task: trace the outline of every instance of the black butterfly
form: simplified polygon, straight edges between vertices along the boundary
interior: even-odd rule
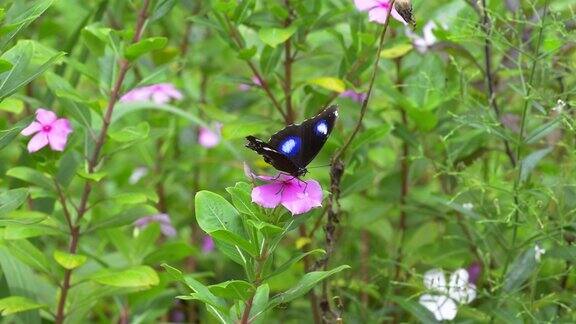
[[[337,106],[334,105],[327,108],[315,117],[306,120],[300,124],[294,125],[290,125],[271,136],[270,140],[267,143],[253,136],[247,136],[248,143],[245,145],[264,157],[264,160],[278,170],[283,171],[295,177],[300,177],[307,173],[306,167],[317,155],[325,143],[333,128],[338,115]]]

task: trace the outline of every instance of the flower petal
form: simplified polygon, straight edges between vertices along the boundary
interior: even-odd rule
[[[314,208],[322,206],[323,194],[320,184],[314,180],[310,180],[305,182],[294,178],[292,181],[288,182],[282,194],[282,205],[285,207],[294,215],[302,214],[307,212]]]
[[[170,224],[161,224],[160,227],[162,234],[163,234],[167,237],[173,237],[177,235],[177,232],[175,228]]]
[[[28,151],[31,153],[35,152],[39,150],[48,144],[48,138],[47,134],[41,132],[32,137],[27,146]]]
[[[220,137],[219,133],[210,129],[205,127],[201,127],[199,131],[199,136],[198,138],[199,144],[206,148],[211,148],[217,145],[220,141]]]
[[[388,16],[388,9],[383,7],[378,7],[369,11],[369,21],[377,22],[377,23],[381,24],[385,24],[387,20]]]
[[[364,11],[380,6],[382,1],[374,0],[354,0],[354,3],[356,7],[359,11]]]
[[[280,203],[282,196],[282,190],[284,190],[284,183],[274,182],[272,183],[256,187],[253,188],[251,196],[252,198],[252,202],[256,203],[261,206],[267,208],[274,208]]]
[[[426,288],[443,293],[447,293],[447,289],[446,280],[443,270],[438,268],[427,271],[424,275],[424,284]]]
[[[213,238],[207,235],[203,237],[202,246],[202,252],[206,254],[207,253],[209,253],[213,251],[215,246]]]
[[[25,136],[29,136],[41,130],[42,130],[42,125],[39,123],[35,121],[32,122],[32,123],[21,131],[21,134]]]
[[[448,295],[453,299],[459,303],[468,304],[476,298],[476,286],[469,282],[469,274],[467,270],[460,268],[450,275]]]
[[[437,321],[451,320],[455,318],[457,313],[457,306],[455,302],[451,299],[445,296],[439,295],[433,295],[425,294],[420,297],[419,303],[433,313]]]
[[[65,147],[67,142],[68,136],[72,131],[69,121],[66,119],[58,119],[51,125],[52,129],[48,133],[48,138],[50,146],[53,150],[58,151],[63,151]]]
[[[393,8],[391,12],[392,17],[406,26],[408,25],[408,22],[405,21],[403,17],[399,14],[395,8]]]
[[[51,111],[41,108],[40,108],[36,110],[36,120],[41,123],[39,124],[45,125],[49,125],[56,121],[57,117],[55,113]]]

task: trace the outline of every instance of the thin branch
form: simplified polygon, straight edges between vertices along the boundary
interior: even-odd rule
[[[524,136],[527,118],[531,101],[532,86],[534,81],[535,74],[539,59],[541,46],[543,41],[543,35],[545,27],[545,20],[547,16],[549,7],[549,0],[546,0],[536,45],[535,51],[528,81],[528,85],[526,92],[524,104],[521,116],[520,130],[518,134],[516,152],[516,160],[521,162],[521,155],[524,142]],[[520,216],[520,203],[519,190],[521,182],[521,178],[522,168],[518,168],[513,190],[514,194],[514,204],[515,208],[514,215],[512,239],[511,246],[512,252],[516,245],[518,228],[518,224]],[[507,253],[506,259],[502,274],[502,277],[504,277],[511,261],[511,253]]]
[[[347,139],[345,143],[336,153],[332,160],[330,173],[331,181],[331,194],[328,201],[327,208],[327,222],[325,227],[326,247],[326,256],[321,260],[317,262],[316,266],[327,270],[329,259],[333,252],[336,240],[335,236],[336,226],[339,222],[339,201],[341,189],[341,180],[345,170],[345,165],[342,159],[354,139],[361,129],[363,120],[366,114],[368,106],[373,90],[386,34],[391,18],[391,12],[394,7],[395,0],[392,0],[388,12],[388,18],[382,29],[380,36],[379,43],[366,97],[363,101],[359,118],[354,129]],[[341,314],[332,310],[328,296],[328,279],[321,284],[323,293],[320,303],[320,307],[322,311],[324,321],[330,321],[330,316],[336,321],[341,321]]]
[[[482,28],[485,34],[484,50],[485,66],[484,72],[488,91],[488,99],[490,107],[494,110],[498,122],[502,125],[501,116],[501,111],[498,105],[495,88],[495,83],[493,71],[492,57],[493,55],[491,38],[491,25],[489,12],[486,6],[486,0],[482,0]],[[514,156],[509,142],[504,138],[503,141],[505,147],[505,151],[513,168],[516,168],[517,160]]]
[[[259,72],[255,65],[249,60],[245,60],[252,73],[261,83],[261,87],[269,98],[272,103],[274,107],[281,115],[286,123],[289,124],[290,120],[287,114],[283,110],[281,105],[272,92],[268,83],[262,76]],[[230,35],[238,48],[241,49],[243,48],[243,41],[239,33],[231,23],[227,17],[226,21],[228,25]]]
[[[120,95],[121,88],[130,66],[129,62],[125,59],[121,59],[118,77],[112,89],[100,132],[92,154],[88,162],[88,173],[94,173],[100,157],[100,153],[104,145],[108,129],[111,123],[112,114],[116,103]],[[71,226],[71,240],[68,253],[75,254],[78,250],[80,235],[80,222],[86,213],[90,194],[92,190],[92,184],[90,180],[86,180],[81,199],[75,224]],[[67,298],[71,285],[72,270],[68,268],[65,272],[55,319],[55,324],[63,324],[65,317],[65,307]],[[144,27],[146,21],[148,8],[150,4],[150,0],[145,0],[139,13],[132,43],[138,42],[141,38]]]

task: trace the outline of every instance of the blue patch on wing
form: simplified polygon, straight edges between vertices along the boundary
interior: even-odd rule
[[[326,137],[328,133],[328,125],[326,121],[327,120],[321,119],[315,124],[314,128],[315,134],[322,137]]]
[[[301,148],[302,141],[301,141],[300,137],[294,136],[290,136],[286,138],[279,144],[278,151],[280,152],[284,155],[290,157],[296,156],[300,150]]]

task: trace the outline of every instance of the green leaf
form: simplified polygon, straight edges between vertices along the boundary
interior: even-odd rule
[[[238,25],[242,24],[249,16],[253,9],[254,9],[256,2],[255,0],[242,0],[241,2],[236,8],[233,15],[233,19],[232,20]]]
[[[228,299],[245,301],[249,299],[255,290],[254,286],[246,281],[238,280],[232,280],[209,286],[209,289],[215,296]]]
[[[209,309],[210,307],[220,315],[219,317],[225,317],[225,313],[227,312],[226,305],[223,301],[212,293],[209,288],[204,285],[198,281],[189,276],[185,276],[184,281],[188,286],[188,287],[194,291],[194,293],[190,294],[190,298],[198,300],[204,302]]]
[[[156,265],[163,262],[175,262],[184,259],[189,256],[193,255],[195,251],[191,246],[183,242],[170,242],[164,244],[147,255],[144,259],[144,263],[152,265]]]
[[[210,235],[214,232],[221,231],[227,231],[233,233],[237,237],[244,237],[244,232],[242,222],[238,212],[226,199],[214,193],[207,191],[199,191],[195,197],[195,208],[197,221],[201,229]],[[242,251],[243,248],[236,244],[231,245],[229,249],[221,249],[223,253],[242,265],[246,265],[247,260]]]
[[[2,59],[0,59],[0,73],[2,73],[9,70],[13,67],[12,63],[6,60]]]
[[[10,144],[21,132],[22,130],[32,123],[33,117],[29,117],[22,120],[12,127],[12,128],[0,131],[0,151]]]
[[[48,177],[48,176],[41,172],[28,167],[15,167],[8,170],[6,173],[7,176],[15,178],[32,184],[47,190],[52,192],[54,188],[53,183]]]
[[[270,288],[268,284],[263,284],[258,287],[254,296],[253,302],[253,306],[250,312],[250,322],[258,321],[259,317],[263,314],[267,308],[267,305],[269,300]]]
[[[265,280],[266,280],[282,273],[288,270],[295,264],[304,258],[309,255],[316,254],[323,254],[327,253],[324,250],[320,249],[315,249],[298,255],[289,260],[280,266],[267,276]]]
[[[403,309],[409,313],[423,323],[438,323],[433,314],[427,309],[418,303],[411,300],[405,298],[401,298],[397,296],[388,296],[389,300],[395,303]]]
[[[77,268],[81,266],[87,261],[87,257],[83,255],[77,254],[72,254],[64,252],[58,250],[54,250],[53,256],[57,263],[61,265],[64,268],[69,270]]]
[[[257,257],[259,254],[257,247],[247,240],[236,234],[232,232],[225,230],[217,230],[207,233],[217,241],[225,242],[225,243],[236,246],[249,253],[253,257]]]
[[[147,38],[140,41],[127,47],[125,51],[125,57],[129,60],[134,60],[143,55],[149,52],[162,49],[166,46],[168,41],[166,37],[150,37],[152,38]]]
[[[541,160],[545,157],[551,152],[553,151],[554,147],[547,147],[549,148],[542,149],[534,152],[525,157],[521,162],[521,167],[520,178],[521,182],[525,182]]]
[[[87,129],[91,129],[91,113],[89,105],[87,105],[88,99],[79,94],[77,90],[65,79],[54,73],[47,72],[44,77],[48,87],[55,95],[68,115],[81,124]]]
[[[0,35],[3,35],[0,39],[0,50],[3,50],[6,45],[23,29],[29,25],[43,14],[54,2],[54,0],[39,0],[37,1],[30,2],[25,5],[19,5],[18,3],[14,3],[7,13],[3,22],[3,25],[0,29]]]
[[[340,93],[344,92],[346,89],[346,87],[345,82],[337,78],[329,77],[319,77],[321,78],[317,78],[309,80],[308,83],[319,86],[328,90]]]
[[[21,262],[11,254],[9,248],[1,244],[0,245],[0,266],[5,280],[8,286],[9,293],[13,295],[17,295],[31,299],[37,298],[38,278],[30,268]],[[20,315],[20,319],[23,323],[36,324],[40,324],[41,322],[38,311],[31,311]]]
[[[304,295],[310,291],[313,288],[321,281],[341,271],[346,269],[350,269],[350,266],[344,265],[328,271],[318,271],[306,273],[303,277],[297,284],[287,291],[280,294],[274,297],[270,302],[266,308],[273,308],[283,303],[287,303]]]
[[[59,59],[65,55],[61,52],[55,52],[34,41],[28,40],[23,40],[2,55],[1,59],[9,62],[13,65],[10,70],[0,74],[0,101],[11,95],[19,89],[33,80],[49,68]]]
[[[25,297],[17,296],[12,296],[6,298],[0,299],[0,315],[6,316],[17,313],[32,310],[42,308],[46,305],[39,304]]]
[[[85,170],[78,170],[77,173],[78,176],[84,179],[95,182],[100,182],[103,178],[107,176],[107,172],[101,171],[103,172],[99,172],[89,173]]]
[[[100,230],[108,228],[119,227],[127,225],[132,223],[139,218],[146,216],[153,215],[158,213],[156,209],[150,206],[144,205],[140,205],[135,207],[125,210],[119,213],[103,219],[95,220],[90,228],[86,232],[91,232],[96,230]]]
[[[535,250],[533,247],[527,249],[516,258],[506,274],[504,282],[504,291],[509,292],[515,291],[521,288],[524,283],[532,274],[535,271],[537,264],[535,256]]]
[[[296,26],[292,25],[292,26],[285,28],[261,28],[258,33],[258,35],[262,42],[274,48],[278,45],[283,43],[289,39],[297,30]]]
[[[168,112],[177,116],[182,117],[194,124],[205,127],[210,127],[197,116],[187,111],[181,109],[174,106],[163,104],[156,104],[152,102],[134,102],[130,103],[120,103],[115,106],[114,112],[112,120],[112,125],[127,114],[143,110],[154,110]]]
[[[4,217],[6,215],[10,212],[20,207],[26,200],[28,196],[28,189],[24,188],[15,189],[6,191],[7,192],[0,193],[0,217]]]
[[[129,288],[149,288],[159,284],[159,278],[156,272],[151,267],[145,266],[136,266],[123,270],[119,270],[105,269],[97,273],[90,278],[97,283],[110,286]]]
[[[150,128],[149,124],[146,122],[142,122],[135,126],[128,126],[118,131],[110,131],[108,134],[110,138],[117,142],[123,143],[144,140],[149,136]]]
[[[392,47],[391,48],[383,49],[381,53],[381,57],[387,59],[395,59],[404,56],[410,52],[413,48],[413,45],[409,43],[404,43],[406,44],[399,44]]]
[[[25,264],[33,269],[45,274],[51,274],[51,263],[46,257],[42,251],[41,251],[29,241],[25,239],[19,239],[21,240],[6,241],[6,246],[10,249],[10,253],[19,260]]]
[[[95,24],[86,26],[81,32],[82,39],[86,45],[90,50],[90,52],[95,54],[99,57],[103,55],[105,51],[107,45],[109,41],[109,36],[113,29],[105,27],[101,27],[100,23]]]
[[[260,215],[259,209],[251,200],[251,193],[252,187],[249,183],[239,182],[233,187],[229,187],[225,189],[231,195],[233,205],[239,212],[250,216],[254,218],[258,218],[259,213]]]

